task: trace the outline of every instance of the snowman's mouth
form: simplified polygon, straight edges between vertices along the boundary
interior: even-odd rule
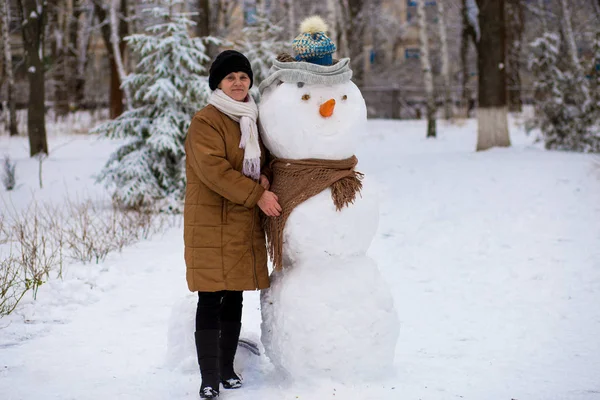
[[[335,131],[325,130],[327,129],[321,129],[319,132],[322,137],[331,137],[335,136],[340,132]]]

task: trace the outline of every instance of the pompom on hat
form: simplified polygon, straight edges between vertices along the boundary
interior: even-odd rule
[[[306,18],[301,24],[300,29],[301,33],[293,40],[292,47],[296,55],[296,60],[321,65],[333,65],[333,60],[332,55],[336,50],[336,46],[326,34],[327,26],[321,17],[317,16]]]

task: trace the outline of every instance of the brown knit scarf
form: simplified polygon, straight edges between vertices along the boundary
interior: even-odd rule
[[[361,192],[363,174],[354,170],[358,160],[355,156],[344,160],[305,159],[301,160],[275,159],[269,164],[273,172],[273,177],[270,190],[276,194],[283,211],[279,217],[266,217],[264,224],[267,237],[269,254],[273,262],[275,269],[280,270],[283,265],[283,233],[286,221],[294,208],[311,197],[330,187],[332,192],[332,199],[338,211],[344,207],[354,202],[357,193]]]

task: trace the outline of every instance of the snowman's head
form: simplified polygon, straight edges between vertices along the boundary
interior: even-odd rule
[[[279,158],[297,159],[314,158],[335,160],[348,158],[355,154],[359,130],[363,130],[367,117],[366,106],[360,90],[354,83],[349,81],[339,84],[327,85],[321,84],[283,83],[267,88],[263,93],[259,107],[259,117],[262,128],[263,140],[266,146],[273,155]]]

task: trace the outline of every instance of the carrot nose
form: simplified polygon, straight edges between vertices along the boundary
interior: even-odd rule
[[[331,116],[333,113],[335,106],[336,103],[334,99],[330,99],[321,105],[319,111],[322,116],[326,118]]]

